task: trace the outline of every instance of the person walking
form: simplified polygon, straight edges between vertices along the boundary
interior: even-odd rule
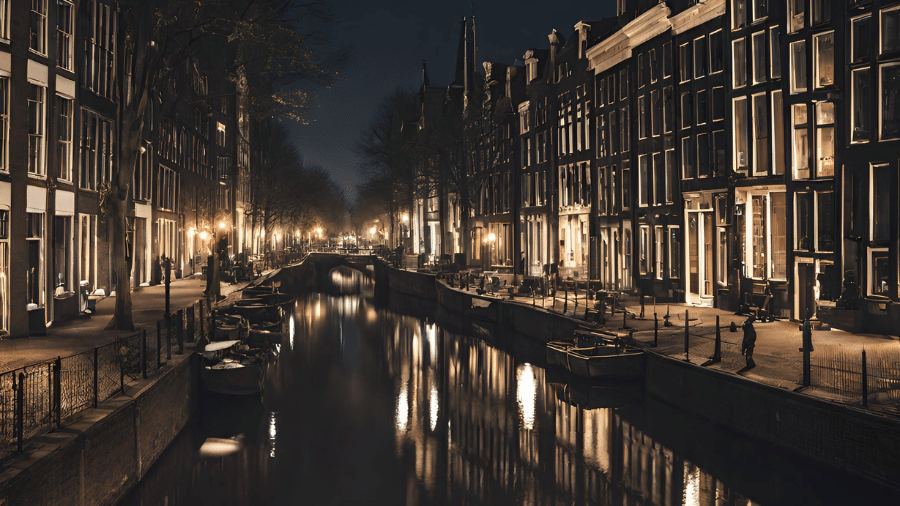
[[[745,356],[746,362],[746,370],[755,367],[755,363],[753,359],[753,353],[757,336],[753,324],[755,317],[752,313],[743,324],[743,336],[741,352]]]

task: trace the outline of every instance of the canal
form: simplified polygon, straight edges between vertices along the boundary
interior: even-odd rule
[[[121,505],[239,504],[378,505],[447,504],[604,505],[893,504],[898,493],[845,475],[766,444],[738,435],[657,399],[643,396],[640,386],[589,387],[544,366],[537,347],[516,347],[517,352],[492,347],[480,339],[455,334],[406,301],[375,302],[371,285],[362,284],[362,291],[343,295],[299,294],[277,366],[271,371],[263,398],[204,397],[200,414],[178,437]],[[360,280],[337,275],[338,286],[353,288]]]

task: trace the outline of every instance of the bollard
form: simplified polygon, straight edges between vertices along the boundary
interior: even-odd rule
[[[643,293],[640,297],[640,307],[641,305],[640,313],[640,317],[642,320],[645,316],[645,304],[644,297]]]
[[[689,358],[689,312],[687,309],[685,312],[684,335],[684,347],[685,361],[690,361]]]
[[[730,332],[734,333],[737,332],[737,327],[735,322],[733,320],[730,325]]]
[[[177,333],[178,349],[177,354],[181,355],[184,351],[184,309],[177,311],[177,317],[179,324],[177,328]]]
[[[563,314],[566,314],[567,310],[568,300],[568,292],[567,287],[568,286],[564,287],[564,303]]]
[[[198,303],[199,309],[199,317],[200,333],[200,337],[203,338],[205,337],[204,322],[204,318],[203,299],[200,299]]]
[[[673,326],[670,320],[670,316],[669,307],[667,304],[667,311],[664,317],[664,326],[667,327]]]
[[[93,407],[97,409],[99,401],[98,360],[98,350],[95,346],[93,356],[94,360],[93,365],[93,392],[94,394]]]
[[[167,361],[171,360],[171,350],[172,330],[171,315],[166,315],[166,355]]]
[[[628,328],[627,323],[627,310],[623,303],[623,329],[627,329]]]
[[[716,329],[715,342],[714,353],[712,359],[715,362],[721,362],[721,340],[720,317],[718,314],[716,317]]]
[[[653,347],[657,347],[658,345],[658,336],[659,322],[658,318],[657,313],[654,313],[654,338]]]
[[[18,376],[18,386],[16,383],[14,378],[13,388],[16,393],[16,417],[15,426],[17,438],[17,450],[20,454],[23,450],[23,436],[24,400],[24,390],[25,374],[20,372]]]
[[[54,390],[53,394],[54,402],[54,410],[55,420],[57,428],[60,427],[61,419],[61,358],[58,356],[53,365],[54,375]]]
[[[868,402],[867,365],[867,360],[866,351],[864,348],[862,351],[862,361],[861,365],[862,373],[862,401],[863,407],[868,407]]]
[[[804,321],[802,328],[802,342],[803,346],[799,349],[803,354],[803,365],[802,363],[803,371],[803,387],[809,387],[811,383],[810,373],[811,365],[811,359],[810,354],[812,350],[811,335],[811,327],[808,319]]]
[[[141,373],[143,378],[147,378],[147,373],[146,356],[147,352],[146,341],[146,329],[143,329],[141,336],[140,361]]]
[[[162,338],[161,329],[161,321],[157,321],[156,344],[156,369],[159,370],[161,366],[161,343],[162,345],[161,336]]]
[[[196,341],[195,326],[195,314],[194,307],[192,304],[187,310],[187,327],[186,332],[190,343]]]

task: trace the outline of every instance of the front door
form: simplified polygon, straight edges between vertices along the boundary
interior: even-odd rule
[[[712,212],[706,211],[688,211],[687,224],[688,278],[688,302],[694,304],[711,305],[713,293],[713,219]]]
[[[798,263],[797,268],[798,276],[796,288],[798,292],[799,312],[795,317],[800,320],[814,317],[816,312],[815,287],[815,263]]]

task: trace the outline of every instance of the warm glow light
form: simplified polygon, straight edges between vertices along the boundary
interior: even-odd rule
[[[408,397],[408,387],[405,381],[401,383],[400,392],[397,399],[397,407],[395,411],[396,418],[395,423],[397,430],[402,433],[406,432],[408,425],[409,414]]]
[[[199,235],[201,239],[202,240],[206,241],[208,237],[208,233],[204,230],[205,231],[201,231]]]
[[[316,230],[317,235],[321,235],[323,231],[321,227],[317,227]]]
[[[376,232],[376,227],[372,226],[369,231],[373,236]]]
[[[491,232],[490,234],[489,232],[488,239],[491,243],[492,242],[496,240],[496,236],[495,233]]]
[[[531,364],[525,363],[517,367],[517,399],[519,407],[520,416],[526,430],[534,430],[537,385],[535,373]]]
[[[402,221],[405,223],[409,221],[409,217],[408,214],[403,214],[402,217]]]
[[[188,233],[189,236],[192,236],[196,234],[196,231],[194,227],[190,227]]]
[[[220,221],[219,224],[219,229],[225,229],[225,225],[224,221]]]

